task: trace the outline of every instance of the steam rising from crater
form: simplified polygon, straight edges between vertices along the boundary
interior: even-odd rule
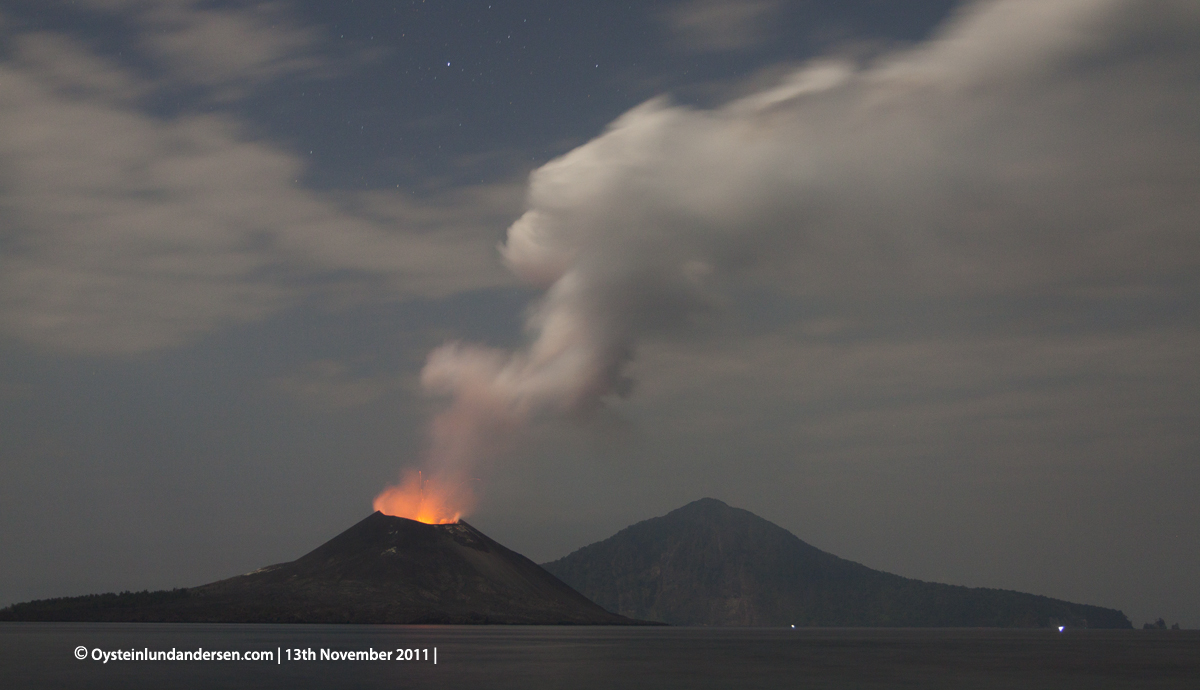
[[[876,57],[865,65],[827,59],[807,65],[774,87],[705,111],[654,99],[618,118],[602,135],[532,173],[526,213],[510,227],[501,254],[513,273],[546,292],[527,320],[529,344],[515,353],[455,342],[431,352],[421,380],[426,389],[451,401],[433,425],[428,467],[454,481],[469,476],[477,461],[504,451],[534,416],[578,416],[631,389],[625,368],[646,336],[678,330],[729,301],[729,288],[751,282],[795,299],[885,300],[896,296],[1007,295],[1038,289],[1140,289],[1172,275],[1198,275],[1196,218],[1200,216],[1195,125],[1200,119],[1195,66],[1200,63],[1200,4],[1187,0],[1141,3],[1130,0],[1004,0],[967,5],[936,37],[921,45]]]

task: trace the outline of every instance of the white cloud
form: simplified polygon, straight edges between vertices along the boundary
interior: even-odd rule
[[[679,107],[659,98],[626,113],[597,138],[536,170],[531,178],[527,213],[511,226],[503,254],[517,276],[548,291],[527,325],[534,336],[528,348],[510,354],[453,344],[431,354],[423,380],[430,389],[456,396],[449,413],[490,427],[512,415],[524,420],[541,411],[576,413],[628,388],[623,374],[636,349],[654,335],[681,331],[729,300],[730,287],[763,286],[800,303],[839,303],[845,312],[955,299],[979,304],[1037,296],[1195,294],[1200,286],[1200,166],[1195,71],[1200,53],[1200,12],[1184,2],[1157,2],[1148,17],[1141,3],[1112,0],[1000,0],[970,7],[928,44],[882,56],[866,68],[820,61],[773,88],[710,111]]]
[[[777,0],[691,0],[675,5],[662,13],[661,18],[685,49],[697,52],[723,52],[753,47],[766,40],[769,28],[769,19],[783,4]]]
[[[1157,3],[1157,15],[1130,24],[1131,3],[1073,0],[1055,3],[1008,0],[974,6],[927,45],[883,57],[864,69],[821,61],[772,89],[708,112],[652,101],[622,116],[605,134],[533,173],[529,212],[511,228],[506,253],[517,273],[542,284],[581,271],[609,286],[614,278],[653,272],[700,299],[691,267],[708,265],[712,281],[752,265],[785,265],[801,294],[903,290],[936,294],[1120,285],[1129,288],[1157,285],[1196,269],[1200,251],[1191,222],[1200,210],[1195,82],[1197,12],[1185,3]],[[1015,58],[1006,53],[1019,20],[1036,27]],[[1132,40],[1131,33],[1165,40]]]
[[[84,0],[82,5],[131,19],[139,30],[139,47],[169,71],[171,79],[214,88],[216,98],[227,99],[242,95],[249,86],[289,74],[326,72],[329,65],[318,54],[324,38],[318,29],[294,23],[282,2],[251,2],[238,7],[215,7],[200,0]]]
[[[494,256],[495,234],[518,203],[517,191],[500,186],[461,190],[430,200],[414,200],[399,193],[337,198],[305,190],[297,183],[307,165],[300,156],[249,136],[234,117],[217,114],[157,118],[138,109],[137,98],[151,85],[59,35],[33,34],[14,37],[12,59],[0,65],[0,200],[5,212],[0,224],[6,242],[0,260],[0,327],[32,343],[83,353],[134,353],[173,345],[228,323],[261,318],[306,294],[322,276],[345,271],[384,285],[391,297],[438,296],[508,281]]]

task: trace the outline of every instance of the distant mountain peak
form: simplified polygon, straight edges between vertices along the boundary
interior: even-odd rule
[[[718,499],[710,497],[704,497],[691,502],[671,512],[686,510],[693,508],[720,507],[728,508],[729,505]]]
[[[693,501],[662,516],[664,518],[669,518],[675,516],[715,514],[737,509],[731,507],[722,501],[710,497],[706,497]]]
[[[750,512],[711,498],[702,498],[661,516],[642,521],[543,567],[608,610],[630,617],[687,625],[782,626],[1039,627],[1061,624],[1097,627],[1131,627],[1127,618],[1119,611],[1004,590],[978,589],[923,582],[868,568],[817,549],[786,530]]]

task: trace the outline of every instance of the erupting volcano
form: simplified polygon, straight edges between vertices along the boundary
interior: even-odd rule
[[[499,544],[466,523],[428,524],[376,512],[301,558],[198,587],[168,591],[97,595],[31,602],[0,610],[0,620],[166,622],[464,624],[550,624],[627,625],[639,622],[607,612],[528,559]]]

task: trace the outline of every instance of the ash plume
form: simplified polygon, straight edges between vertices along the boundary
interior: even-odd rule
[[[517,277],[546,291],[527,319],[528,344],[515,353],[455,342],[432,352],[421,378],[426,389],[451,401],[433,425],[431,464],[459,475],[506,444],[534,416],[578,416],[631,389],[625,371],[641,340],[679,330],[726,302],[730,286],[762,284],[796,299],[883,300],[895,295],[1012,295],[1038,290],[1141,290],[1196,272],[1200,255],[1194,221],[1200,214],[1197,77],[1200,54],[1200,5],[1188,1],[1002,0],[968,4],[930,41],[860,62],[815,60],[772,88],[705,111],[654,99],[624,114],[596,138],[537,170],[531,176],[525,214],[510,227],[501,255]]]

